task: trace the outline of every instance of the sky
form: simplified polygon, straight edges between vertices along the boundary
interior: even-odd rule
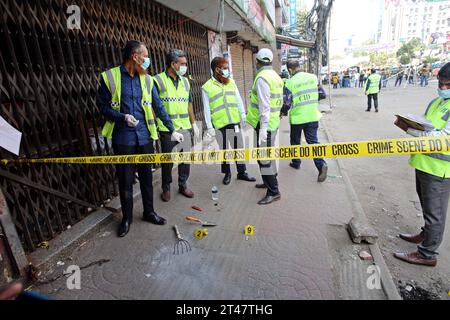
[[[350,38],[352,38],[352,45],[357,46],[362,45],[362,43],[370,39],[371,35],[375,33],[378,27],[379,15],[381,7],[380,7],[384,0],[335,0],[333,7],[331,19],[331,43],[330,43],[332,55],[341,53],[347,44]]]
[[[331,51],[340,54],[344,52],[344,49],[347,45],[350,38],[352,38],[352,45],[357,46],[362,45],[363,42],[369,40],[370,36],[374,34],[378,25],[379,13],[384,0],[334,0],[331,19]],[[315,0],[298,0],[298,7],[306,7],[309,12]]]

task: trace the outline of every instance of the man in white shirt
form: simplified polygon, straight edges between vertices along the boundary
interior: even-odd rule
[[[202,96],[205,120],[207,128],[207,134],[211,137],[215,136],[220,146],[225,150],[230,145],[232,149],[244,148],[241,121],[245,127],[246,115],[241,96],[235,83],[231,78],[228,61],[222,57],[215,57],[211,63],[211,68],[213,75],[202,87]],[[254,177],[247,175],[245,162],[236,162],[237,172],[237,179],[250,182],[257,181]],[[230,163],[224,162],[222,165],[221,170],[224,175],[223,184],[228,185],[231,181],[231,172]]]
[[[260,147],[271,147],[275,146],[276,138],[280,122],[280,113],[283,102],[283,89],[284,83],[278,74],[272,68],[273,54],[271,50],[263,47],[256,56],[256,66],[258,70],[255,79],[251,94],[251,104],[248,111],[247,118],[247,122],[255,129],[257,146]],[[266,196],[257,203],[260,205],[267,205],[272,203],[281,199],[281,194],[279,190],[277,175],[276,161],[268,161],[262,160],[258,162],[260,167],[263,183],[256,186],[258,188],[263,188],[267,189]]]

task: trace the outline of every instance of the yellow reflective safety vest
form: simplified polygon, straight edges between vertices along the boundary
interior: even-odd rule
[[[144,75],[139,75],[142,94],[141,104],[144,111],[146,124],[151,136],[152,140],[158,140],[157,130],[152,108],[152,98],[153,80],[151,76],[146,74]],[[120,66],[118,66],[101,73],[103,79],[112,96],[111,103],[111,107],[116,111],[120,112],[121,98],[121,75]],[[102,135],[107,138],[111,139],[113,131],[115,126],[115,122],[107,120],[102,130]]]
[[[159,90],[159,95],[163,105],[170,118],[172,121],[175,130],[185,129],[185,130],[193,128],[190,121],[188,109],[189,107],[189,99],[190,85],[188,79],[182,76],[179,77],[178,88],[175,88],[173,81],[165,72],[163,72],[153,77]],[[157,122],[158,130],[164,132],[168,132],[169,130],[158,117]]]
[[[292,105],[289,114],[290,124],[302,124],[319,121],[322,116],[318,108],[319,106],[319,100],[318,79],[316,75],[308,73],[299,72],[287,81],[286,86],[292,94]]]
[[[262,78],[268,83],[270,90],[270,115],[268,127],[268,131],[275,131],[278,129],[280,122],[280,113],[283,102],[283,90],[284,84],[280,76],[270,67],[263,67],[257,74],[254,81],[252,91],[250,97],[251,103],[248,109],[247,122],[254,128],[256,128],[260,120],[259,108],[259,104],[257,92],[257,83],[258,79]]]
[[[381,77],[379,74],[373,73],[375,74],[371,74],[368,78],[367,81],[370,81],[369,87],[367,90],[367,94],[375,94],[380,92],[380,87]],[[367,82],[366,83],[367,85]]]
[[[416,169],[432,175],[444,178],[450,178],[450,153],[423,154],[419,154],[411,155],[409,162],[410,165]],[[450,99],[446,100],[441,98],[437,98],[430,103],[425,114],[425,118],[430,121],[436,129],[440,130],[445,128],[450,118]]]
[[[211,78],[201,88],[207,93],[209,100],[209,108],[210,106],[212,124],[215,129],[219,129],[231,124],[237,124],[241,120],[239,112],[237,93],[237,88],[233,79],[230,79],[229,83],[225,85],[218,82],[218,81]]]

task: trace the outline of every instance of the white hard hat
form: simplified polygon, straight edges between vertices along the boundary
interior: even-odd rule
[[[273,60],[273,54],[271,50],[267,48],[263,48],[259,50],[256,56],[256,59],[262,62],[272,62]]]

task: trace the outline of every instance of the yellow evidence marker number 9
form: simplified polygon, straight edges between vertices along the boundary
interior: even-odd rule
[[[246,236],[250,236],[254,234],[254,226],[250,225],[248,225],[245,227],[245,231],[244,232]]]

